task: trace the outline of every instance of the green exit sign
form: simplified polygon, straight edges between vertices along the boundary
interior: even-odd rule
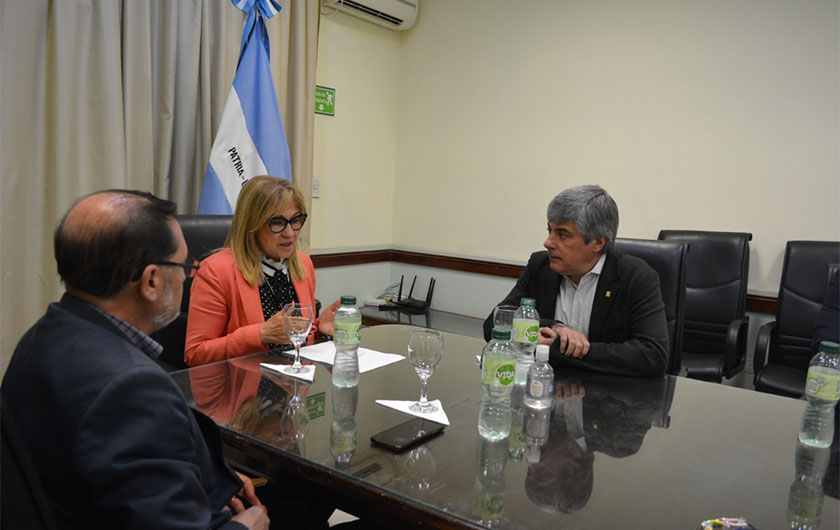
[[[335,116],[335,100],[336,92],[334,88],[325,87],[316,85],[315,92],[316,90],[315,99],[315,110],[316,114],[319,114],[331,116]]]

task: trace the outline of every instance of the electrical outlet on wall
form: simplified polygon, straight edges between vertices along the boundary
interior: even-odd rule
[[[320,196],[320,177],[313,177],[312,182],[311,190],[312,196],[311,194],[312,198],[319,198]]]

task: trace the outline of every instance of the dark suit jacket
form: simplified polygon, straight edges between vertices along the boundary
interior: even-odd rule
[[[589,354],[582,359],[567,358],[559,352],[557,341],[550,347],[550,362],[557,371],[563,367],[586,368],[612,374],[655,376],[665,374],[669,344],[666,318],[657,274],[641,259],[614,251],[607,255],[595,292],[588,335],[590,346]],[[541,317],[540,326],[550,326],[553,322],[561,276],[549,268],[548,252],[540,251],[532,254],[526,267],[512,290],[500,304],[519,305],[523,296],[536,299],[536,307]],[[492,313],[484,322],[485,338],[489,338],[493,320]]]
[[[19,341],[2,383],[2,397],[18,424],[24,440],[28,443],[48,501],[61,528],[162,529],[246,528],[230,520],[230,512],[221,513],[226,501],[241,488],[241,483],[222,458],[220,433],[209,418],[189,408],[174,381],[152,360],[132,345],[113,324],[83,301],[66,294],[59,303],[50,304],[47,312]]]

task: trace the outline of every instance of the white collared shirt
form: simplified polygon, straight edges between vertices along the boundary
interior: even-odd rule
[[[281,271],[284,275],[288,276],[288,268],[286,259],[281,259],[280,261],[276,261],[269,258],[262,254],[262,263],[261,265],[263,273],[268,277],[273,277],[276,271]]]
[[[607,255],[603,253],[592,269],[581,277],[578,286],[567,276],[562,277],[556,304],[554,319],[582,333],[588,338],[588,334],[593,302],[598,281]]]

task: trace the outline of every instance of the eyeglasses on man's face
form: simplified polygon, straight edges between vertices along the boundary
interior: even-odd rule
[[[294,216],[289,220],[282,216],[272,217],[265,222],[273,233],[280,233],[284,231],[287,226],[291,226],[292,230],[297,231],[301,230],[307,218],[307,214],[300,213]]]
[[[199,263],[197,259],[188,258],[187,262],[180,263],[182,262],[161,261],[153,263],[155,265],[161,265],[181,267],[184,270],[186,278],[193,278],[196,274],[199,269]]]

